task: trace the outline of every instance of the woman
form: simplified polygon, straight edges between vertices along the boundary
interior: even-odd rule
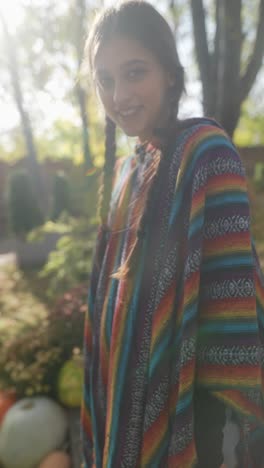
[[[230,412],[240,432],[235,455],[237,467],[262,467],[264,434],[263,381],[262,377],[263,355],[264,292],[261,275],[250,232],[248,197],[243,167],[235,148],[220,125],[209,119],[191,119],[181,122],[177,117],[179,101],[183,90],[183,70],[179,61],[172,33],[167,23],[152,6],[145,2],[129,1],[100,13],[92,28],[85,48],[85,61],[88,61],[97,92],[106,114],[106,144],[104,182],[101,191],[100,213],[101,219],[89,292],[89,311],[86,318],[84,350],[85,360],[85,384],[81,416],[83,448],[85,467],[180,467],[219,468],[223,461],[223,427]],[[120,127],[126,135],[139,137],[134,155],[115,161],[115,126]]]

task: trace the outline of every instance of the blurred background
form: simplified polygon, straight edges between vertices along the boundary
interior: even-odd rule
[[[0,0],[0,461],[4,468],[36,468],[44,458],[55,457],[46,467],[80,467],[79,414],[83,378],[82,363],[83,322],[86,309],[86,298],[97,223],[96,206],[98,183],[104,160],[104,116],[87,76],[80,73],[84,44],[92,20],[97,10],[114,2],[95,0]],[[213,116],[223,125],[237,146],[246,168],[252,215],[252,228],[261,262],[264,268],[264,30],[264,0],[151,0],[152,4],[166,17],[174,32],[180,59],[185,69],[186,89],[180,108],[180,117]],[[47,423],[41,425],[41,443],[28,444],[40,423],[36,414],[27,425],[26,410],[20,433],[16,409],[27,398],[33,398],[35,410],[48,416]],[[135,142],[118,132],[118,156],[132,152]],[[60,411],[58,427],[51,421],[55,411]],[[22,432],[26,438],[19,444]]]

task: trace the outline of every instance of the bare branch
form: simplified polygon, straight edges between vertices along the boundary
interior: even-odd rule
[[[260,0],[259,9],[258,19],[258,23],[254,48],[245,73],[241,78],[240,85],[241,92],[240,93],[240,98],[241,102],[246,98],[252,86],[261,67],[264,53],[264,0]]]

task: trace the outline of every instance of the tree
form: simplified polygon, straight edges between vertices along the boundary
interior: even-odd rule
[[[7,25],[3,16],[0,13],[0,19],[6,54],[7,66],[12,84],[13,96],[18,111],[20,116],[21,126],[25,144],[29,170],[31,174],[35,195],[40,194],[42,196],[37,198],[41,201],[45,203],[45,190],[41,175],[39,170],[39,166],[37,158],[37,154],[29,115],[24,102],[22,89],[20,79],[19,66],[16,53],[16,47],[14,39],[9,32]],[[45,205],[43,204],[42,208],[45,209]]]
[[[195,48],[202,85],[203,95],[203,106],[205,115],[214,117],[223,124],[228,133],[232,136],[237,125],[240,116],[241,106],[247,97],[255,81],[262,64],[264,52],[264,0],[259,0],[255,27],[256,31],[251,52],[244,63],[242,50],[248,35],[243,32],[242,15],[243,4],[242,0],[214,0],[215,31],[212,43],[208,40],[207,24],[208,20],[203,0],[190,0]],[[251,9],[255,6],[251,4]]]
[[[75,50],[78,70],[80,69],[83,57],[84,46],[87,18],[87,8],[85,0],[75,0],[75,25],[73,37],[73,43]],[[91,158],[90,149],[88,129],[88,117],[86,105],[87,101],[87,93],[80,80],[76,81],[75,89],[76,95],[80,110],[81,119],[82,123],[83,143],[83,149],[85,164],[89,170],[92,166],[92,162]]]

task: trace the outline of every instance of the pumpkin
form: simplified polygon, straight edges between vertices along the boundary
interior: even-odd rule
[[[46,457],[43,460],[40,464],[38,468],[70,468],[71,466],[71,460],[69,456],[64,452],[60,451],[56,451],[51,453]]]
[[[15,392],[11,391],[3,391],[1,392],[0,393],[0,425],[2,424],[4,417],[8,410],[13,406],[16,401],[16,397]]]
[[[2,425],[0,429],[0,460],[5,468],[36,468],[43,458],[51,452],[61,447],[66,438],[68,427],[68,423],[67,416],[64,409],[54,401],[47,397],[40,396],[22,399],[13,405],[6,414]]]
[[[81,403],[83,387],[83,363],[82,359],[76,357],[65,362],[63,366],[59,372],[57,386],[57,392],[59,401],[63,404],[68,407],[80,407]]]

